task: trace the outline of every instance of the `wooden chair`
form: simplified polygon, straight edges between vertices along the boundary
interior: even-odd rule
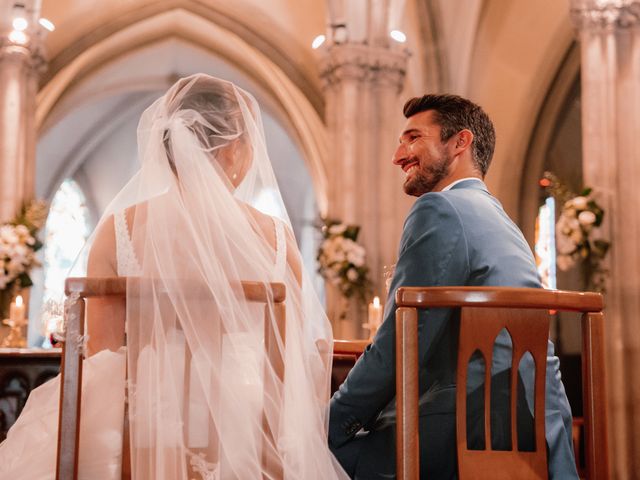
[[[460,308],[460,336],[458,358],[456,404],[458,469],[460,478],[486,479],[507,478],[530,479],[547,478],[547,463],[544,430],[544,396],[549,310],[582,312],[582,339],[583,397],[585,417],[585,449],[588,479],[608,479],[607,430],[605,396],[603,300],[601,294],[555,291],[536,289],[479,287],[438,287],[422,288],[404,287],[397,290],[396,335],[397,447],[397,464],[398,480],[419,479],[418,399],[419,391],[418,374],[417,309],[442,307]],[[513,445],[517,445],[515,411],[518,365],[523,352],[530,351],[536,363],[535,394],[535,425],[536,451],[532,452],[492,450],[489,416],[486,406],[490,405],[490,377],[493,343],[497,334],[505,327],[513,339],[513,352],[511,370],[511,428]],[[484,429],[486,450],[467,450],[466,389],[467,365],[472,352],[482,350],[485,360],[484,403]]]
[[[85,315],[85,299],[100,297],[117,297],[126,298],[127,285],[137,280],[132,278],[116,277],[118,278],[67,278],[65,285],[65,291],[69,302],[65,309],[65,341],[63,346],[61,372],[60,406],[56,476],[57,480],[77,480],[80,424],[83,346]],[[278,341],[284,344],[285,334],[285,304],[286,290],[284,284],[278,283],[265,284],[256,282],[242,282],[242,288],[248,301],[259,303],[273,302],[271,308],[265,307],[265,348],[272,367],[282,382],[284,378],[284,365],[280,354],[276,354]],[[123,478],[128,478],[128,433],[127,414],[125,409],[125,420],[123,440]],[[268,439],[272,434],[263,415],[263,422]],[[274,311],[276,329],[272,328],[271,311]],[[270,472],[276,471],[276,479],[278,466],[270,465]]]
[[[368,340],[350,340],[334,339],[331,374],[331,396],[336,391],[345,380],[358,359],[363,353],[365,349],[371,342]]]
[[[365,349],[371,342],[370,340],[354,340],[334,339],[333,350],[333,355],[339,355],[352,356],[356,359],[360,357],[363,353]]]

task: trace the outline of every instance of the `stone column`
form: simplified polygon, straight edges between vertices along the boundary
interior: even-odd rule
[[[39,76],[46,67],[43,51],[44,28],[39,25],[39,0],[12,4],[7,2],[2,5],[0,11],[0,223],[9,221],[16,215],[25,202],[33,199],[35,191],[35,149],[37,137],[35,121],[36,99]],[[12,21],[18,16],[25,19],[29,22],[22,30],[15,30]],[[29,306],[29,289],[20,292]]]
[[[640,365],[640,249],[638,245],[640,230],[640,110],[640,0],[572,0],[571,15],[578,29],[581,43],[581,56],[583,155],[584,184],[592,187],[599,196],[605,211],[604,233],[613,243],[607,260],[609,273],[606,298],[607,364],[608,384],[601,387],[607,389],[609,409],[609,447],[613,478],[623,479],[640,478],[640,375],[636,372]]]
[[[389,1],[346,2],[347,7],[342,13],[338,5],[334,5],[332,22],[323,55],[321,69],[326,98],[326,120],[331,146],[330,156],[327,160],[328,196],[328,215],[348,223],[361,225],[360,239],[367,252],[367,261],[373,286],[373,294],[384,298],[383,266],[394,264],[401,231],[405,200],[398,174],[390,161],[402,122],[402,100],[398,97],[403,87],[408,56],[404,48],[389,37],[388,24]],[[350,308],[348,320],[341,325],[335,323],[340,306],[339,295],[328,286],[328,314],[334,322],[335,335],[345,338],[354,338],[362,335],[360,325],[366,321],[365,309]]]
[[[16,37],[11,35],[10,27],[0,34],[0,222],[11,220],[26,200],[30,200],[34,196],[35,172],[35,146],[36,142],[35,119],[36,95],[38,88],[38,77],[46,65],[42,51],[40,38],[36,35],[30,37],[26,31],[24,43],[15,41]]]

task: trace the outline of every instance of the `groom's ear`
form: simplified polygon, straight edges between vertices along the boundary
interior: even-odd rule
[[[470,148],[473,142],[474,136],[472,132],[467,129],[463,129],[454,135],[453,139],[454,141],[454,155],[458,155],[462,153]]]

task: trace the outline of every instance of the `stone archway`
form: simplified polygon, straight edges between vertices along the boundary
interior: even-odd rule
[[[311,175],[320,211],[325,211],[327,206],[325,161],[327,154],[327,139],[325,126],[316,106],[318,99],[313,95],[307,95],[289,72],[284,70],[262,51],[249,44],[244,38],[199,14],[181,7],[188,6],[195,2],[164,2],[170,9],[161,11],[133,22],[116,23],[120,28],[98,38],[85,39],[83,43],[86,48],[79,52],[77,46],[72,48],[76,53],[61,53],[52,60],[54,73],[42,87],[37,98],[36,124],[39,131],[47,128],[49,115],[55,114],[55,108],[73,86],[107,63],[125,53],[170,37],[179,38],[217,55],[241,70],[263,88],[272,102],[273,110],[279,114],[279,118],[299,145]]]
[[[538,181],[542,176],[548,152],[567,101],[578,78],[580,70],[580,55],[578,43],[573,42],[567,52],[565,58],[561,64],[537,116],[536,124],[533,130],[524,162],[520,189],[519,212],[520,226],[528,241],[532,244],[534,237],[534,229],[539,200],[539,190]],[[576,162],[580,163],[579,157]]]

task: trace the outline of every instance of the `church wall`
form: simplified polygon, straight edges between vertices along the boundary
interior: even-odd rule
[[[539,110],[559,66],[575,36],[569,21],[569,8],[567,0],[550,0],[531,2],[513,2],[502,0],[485,3],[476,39],[475,50],[470,71],[468,92],[470,97],[484,107],[493,120],[497,131],[497,144],[493,163],[487,178],[488,186],[503,203],[506,210],[515,220],[519,222],[520,181],[529,142]]]

